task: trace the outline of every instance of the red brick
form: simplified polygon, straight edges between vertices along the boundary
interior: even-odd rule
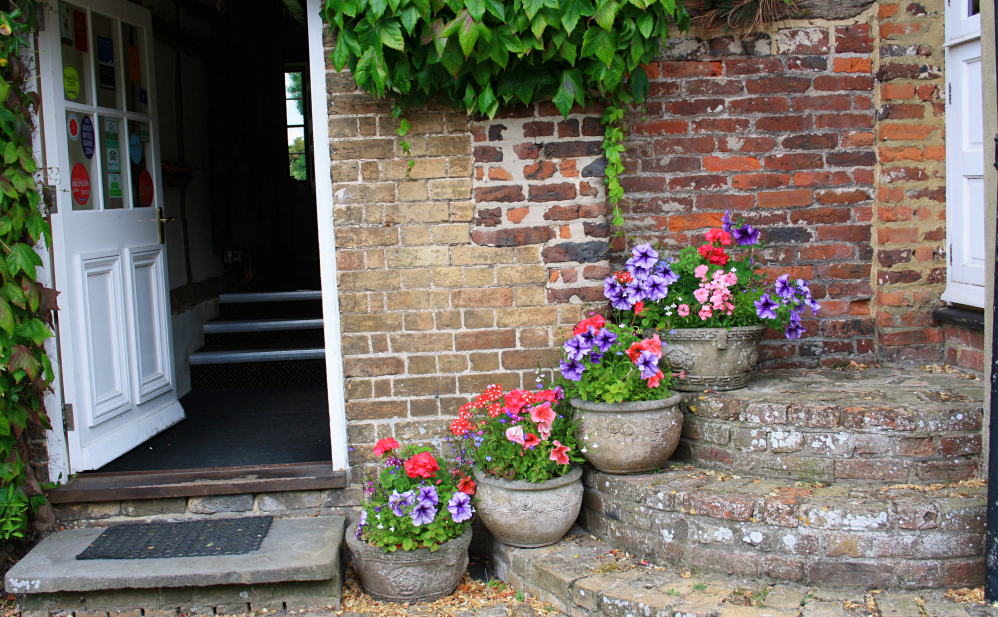
[[[814,83],[815,89],[821,91],[840,91],[844,90],[859,91],[871,91],[874,84],[873,76],[858,76],[835,75],[833,76],[819,76],[815,78]]]
[[[761,169],[762,166],[758,158],[753,157],[738,156],[726,157],[714,157],[712,156],[703,158],[703,166],[706,171],[749,171]]]
[[[980,454],[982,450],[982,435],[979,433],[976,434],[962,435],[945,435],[940,437],[940,451],[945,456],[967,456]]]
[[[688,132],[689,128],[689,123],[684,120],[657,120],[653,121],[635,123],[631,130],[636,135],[684,134]]]
[[[516,347],[516,331],[511,329],[504,330],[483,330],[458,333],[455,336],[455,350],[460,351],[508,348]]]
[[[570,205],[568,206],[554,206],[550,208],[545,212],[544,217],[545,220],[557,220],[559,221],[574,220],[579,218],[579,205]]]
[[[566,182],[567,183],[560,183],[537,185],[531,185],[528,187],[529,201],[534,202],[560,201],[574,199],[577,194],[575,184]]]
[[[787,190],[789,191],[767,192],[760,192],[757,196],[759,207],[781,208],[806,206],[812,204],[812,193],[808,190]]]
[[[775,169],[783,171],[792,171],[800,169],[813,169],[823,167],[823,157],[819,154],[786,154],[766,157],[764,160],[764,166],[769,169]]]
[[[850,205],[873,199],[865,190],[858,189],[852,190],[833,190],[815,191],[815,197],[817,202],[822,204],[831,205]]]
[[[833,62],[833,70],[837,73],[872,73],[872,58],[842,57],[836,57]]]
[[[728,137],[720,136],[718,142],[718,146],[717,150],[721,152],[766,152],[772,150],[776,144],[775,138],[767,137]]]
[[[668,188],[671,190],[692,190],[699,191],[726,188],[728,181],[725,176],[717,175],[698,175],[673,178],[668,181]]]
[[[852,181],[847,172],[837,171],[833,172],[796,172],[793,176],[793,181],[794,185],[799,187],[814,186],[823,186],[847,184]]]
[[[724,62],[725,74],[730,76],[739,75],[748,75],[762,73],[779,73],[783,71],[783,66],[780,61],[774,58],[752,58],[750,59],[729,59]]]
[[[715,149],[715,142],[713,137],[703,136],[704,137],[658,139],[652,142],[653,148],[656,155],[667,155],[697,153],[712,153]]]
[[[810,208],[806,210],[800,210],[790,213],[790,223],[820,224],[841,223],[849,222],[851,218],[851,212],[845,208],[834,208],[827,207],[823,208]]]
[[[669,231],[683,231],[701,229],[721,226],[722,212],[712,212],[708,213],[703,213],[669,216]]]
[[[750,126],[750,120],[739,118],[706,118],[693,121],[691,125],[691,133],[739,133],[747,131]]]
[[[534,159],[538,158],[539,154],[539,148],[537,144],[531,143],[522,143],[514,146],[513,150],[521,160]]]
[[[756,122],[756,129],[760,131],[775,131],[784,132],[805,130],[811,127],[813,119],[809,116],[793,116],[781,115],[759,118]]]
[[[815,124],[816,128],[855,129],[864,129],[873,127],[873,114],[823,114],[815,116]]]
[[[853,245],[845,244],[833,244],[829,245],[815,244],[798,248],[798,255],[800,260],[817,260],[821,261],[833,259],[850,259],[854,258],[854,250]]]
[[[838,27],[835,30],[835,49],[836,53],[868,53],[873,51],[873,41],[868,24],[859,24],[854,26]],[[882,10],[886,5],[881,5]],[[892,5],[896,9],[896,5]]]
[[[868,242],[871,237],[871,227],[868,225],[840,225],[834,226],[831,225],[818,227],[816,231],[818,241],[837,241]]]
[[[759,113],[778,113],[788,111],[790,107],[788,98],[782,97],[754,97],[756,98],[738,99],[730,101],[729,108],[732,112]]]
[[[717,194],[703,194],[696,197],[696,207],[700,210],[709,210],[713,209],[722,210],[732,209],[739,210],[744,210],[752,208],[755,204],[755,195]]]
[[[743,80],[726,80],[714,78],[710,79],[686,80],[686,94],[689,96],[712,96],[725,95],[727,96],[743,94],[745,86]]]
[[[544,160],[523,167],[523,171],[525,179],[530,180],[545,180],[553,176],[557,168],[553,162]]]
[[[918,229],[914,227],[906,227],[904,228],[880,228],[877,230],[878,238],[878,242],[882,244],[892,243],[896,244],[901,243],[914,243],[918,241]]]
[[[812,79],[804,77],[774,76],[765,78],[748,80],[744,83],[748,94],[795,93],[804,93],[809,89]]]
[[[529,138],[535,137],[554,136],[554,122],[535,122],[524,123],[523,128],[523,136]]]
[[[674,62],[663,62],[659,63],[660,74],[664,78],[699,77],[716,77],[721,75],[723,67],[722,62],[704,62],[676,61]]]
[[[712,493],[704,491],[686,493],[683,498],[683,510],[693,510],[698,514],[720,519],[739,521],[747,521],[752,518],[756,499],[753,495],[729,493]]]
[[[813,96],[795,97],[792,101],[792,107],[795,111],[818,110],[824,110],[845,111],[851,109],[852,103],[851,97],[847,95],[824,95],[822,96]]]
[[[495,186],[479,187],[475,189],[475,200],[480,203],[485,202],[515,202],[524,200],[524,196],[521,187],[514,185],[506,185],[502,186]]]
[[[733,176],[731,180],[731,184],[733,188],[742,189],[777,188],[789,186],[791,180],[791,176],[787,174],[746,174]]]
[[[823,134],[801,134],[791,135],[783,138],[780,145],[787,150],[825,150],[836,147],[838,140],[837,134],[833,133],[827,133]]]
[[[881,123],[878,129],[878,140],[909,140],[920,141],[924,140],[939,128],[935,126],[920,124],[894,123]]]

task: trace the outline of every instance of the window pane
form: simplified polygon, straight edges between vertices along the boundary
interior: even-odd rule
[[[302,100],[286,100],[286,118],[288,126],[300,126],[304,125],[304,118],[301,112]]]
[[[123,193],[121,156],[122,154],[120,134],[124,126],[124,120],[116,118],[100,117],[101,125],[100,137],[102,161],[102,184],[103,206],[104,210],[127,208]]]
[[[70,192],[73,210],[91,210],[96,209],[96,202],[94,198],[91,180],[93,167],[92,163],[95,150],[95,129],[92,116],[78,112],[66,111],[66,124],[70,174],[68,179],[63,179],[63,189]]]
[[[289,164],[290,168],[289,172],[290,176],[298,180],[302,180],[307,179],[307,162],[305,153],[304,128],[300,127],[290,127],[287,129],[288,138]]]
[[[62,75],[66,101],[90,105],[91,84],[90,80],[88,31],[86,10],[77,6],[59,2],[62,64]]]
[[[98,106],[114,109],[121,109],[120,84],[120,58],[117,19],[93,13],[92,18],[94,56],[94,73],[96,77],[97,87],[96,102]]]
[[[131,200],[134,208],[153,206],[156,188],[150,171],[151,167],[150,156],[151,151],[150,132],[150,124],[144,122],[128,121],[128,129],[129,177]]]
[[[149,107],[147,77],[148,70],[145,65],[146,51],[144,29],[122,23],[122,29],[124,41],[123,46],[125,75],[124,84],[124,91],[127,110],[142,113],[149,113]]]

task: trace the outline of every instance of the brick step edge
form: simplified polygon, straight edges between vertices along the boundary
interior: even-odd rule
[[[654,566],[592,537],[576,526],[563,540],[551,546],[535,549],[519,549],[493,540],[489,547],[491,561],[498,577],[508,584],[571,617],[672,617],[681,616],[744,617],[795,617],[813,615],[844,617],[855,613],[844,610],[846,600],[854,606],[865,605],[867,599],[875,602],[882,615],[926,615],[930,617],[971,617],[964,608],[944,598],[941,590],[923,593],[886,593],[868,594],[861,588],[835,589],[816,589],[794,583],[769,586],[766,581],[685,571],[679,568]],[[756,606],[745,606],[751,598]]]
[[[584,475],[585,493],[579,524],[611,545],[654,563],[776,580],[835,586],[864,584],[876,589],[918,589],[948,587],[972,587],[983,583],[983,553],[986,489],[982,482],[964,482],[946,487],[917,488],[905,485],[891,488],[867,488],[840,484],[821,486],[727,475],[688,466],[656,474],[629,476],[603,474],[588,467]]]

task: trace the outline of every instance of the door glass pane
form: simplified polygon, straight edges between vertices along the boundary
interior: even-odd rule
[[[972,16],[980,14],[980,0],[969,0],[969,15]]]
[[[66,101],[83,104],[90,104],[91,89],[89,59],[89,40],[86,10],[75,5],[59,2],[60,18],[60,31],[62,62],[62,77]]]
[[[120,84],[120,56],[117,20],[97,13],[92,14],[94,72],[97,84],[96,95],[96,101],[98,106],[115,109],[121,109]]]
[[[93,168],[92,164],[95,151],[95,128],[92,115],[66,110],[66,125],[69,162],[69,177],[63,179],[62,189],[70,192],[73,210],[91,210],[96,209],[96,202],[91,180]]]
[[[153,206],[156,189],[151,171],[151,157],[150,124],[145,122],[128,121],[128,131],[129,177],[131,200],[135,208]]]
[[[124,69],[125,69],[124,92],[127,110],[142,113],[149,113],[148,87],[147,80],[148,68],[145,64],[146,53],[144,32],[141,28],[122,23],[122,31],[124,40],[122,49],[125,56]]]
[[[100,129],[101,175],[101,181],[103,200],[103,206],[104,210],[121,209],[127,207],[123,193],[124,189],[122,181],[122,149],[121,139],[124,126],[124,120],[100,115]]]

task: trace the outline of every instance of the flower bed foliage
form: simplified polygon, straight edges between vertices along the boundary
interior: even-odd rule
[[[357,537],[388,552],[426,548],[435,551],[442,544],[463,534],[475,513],[470,501],[475,491],[475,483],[459,469],[442,467],[429,448],[410,446],[404,449],[393,437],[378,441],[373,451],[383,458],[384,467],[376,480],[368,482],[365,487],[367,498],[356,532]]]
[[[486,474],[509,480],[524,480],[530,482],[540,482],[559,477],[584,460],[578,450],[574,434],[575,425],[571,410],[563,400],[564,396],[559,388],[536,391],[512,390],[504,395],[500,386],[493,384],[486,388],[485,392],[460,408],[458,418],[451,423],[451,431],[459,442],[455,445],[459,451],[469,451],[474,464]]]
[[[28,465],[29,449],[26,432],[29,424],[50,428],[42,398],[54,376],[43,342],[51,336],[52,311],[56,308],[56,292],[43,287],[36,279],[36,268],[43,264],[34,247],[43,238],[51,246],[50,227],[39,209],[41,198],[34,176],[38,169],[32,153],[33,114],[40,103],[37,93],[27,91],[26,84],[34,77],[22,61],[22,53],[31,49],[30,39],[36,26],[34,1],[25,1],[13,10],[0,12],[0,150],[3,170],[0,174],[0,329],[0,540],[24,536],[29,514],[46,503],[40,487]]]

